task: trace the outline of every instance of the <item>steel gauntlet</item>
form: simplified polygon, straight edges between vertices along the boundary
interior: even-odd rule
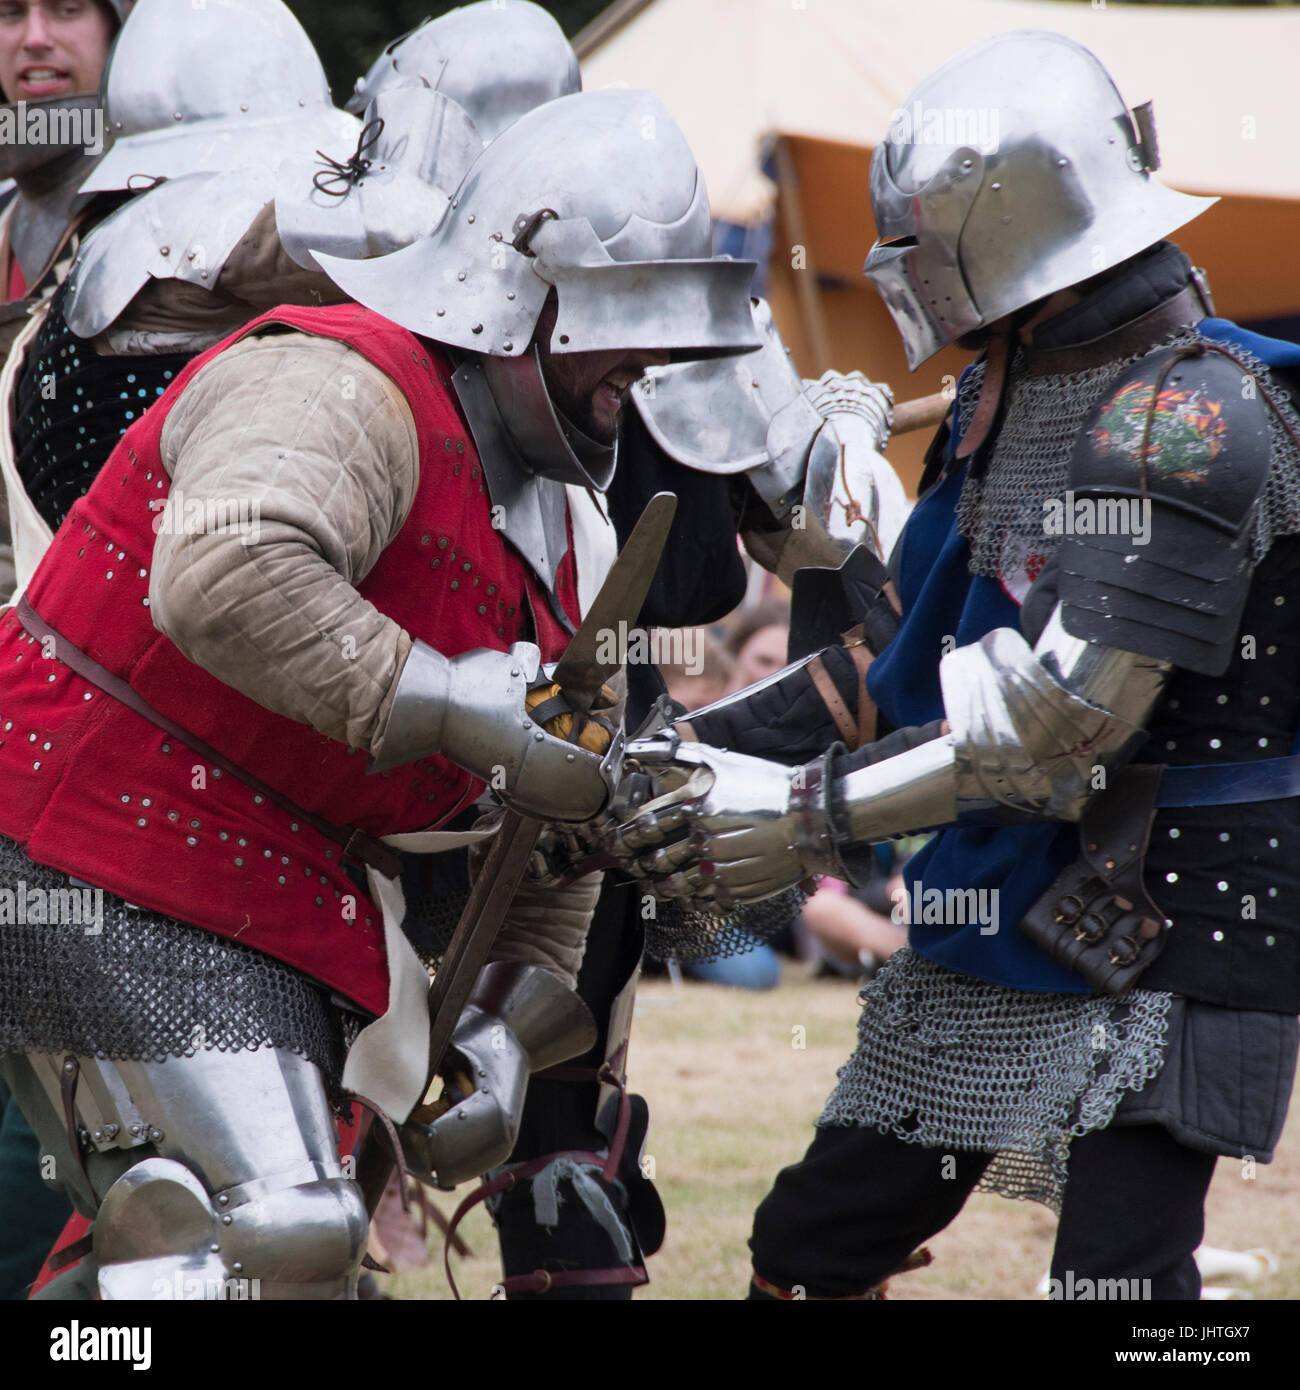
[[[416,640],[401,671],[386,724],[373,745],[369,771],[379,773],[438,753],[485,781],[514,809],[542,819],[584,820],[599,812],[608,794],[599,755],[549,732],[528,710],[529,693],[539,685],[540,651],[531,643],[517,642],[506,652],[478,648],[451,659]]]
[[[596,1026],[589,1009],[577,994],[544,968],[501,961],[484,967],[454,1032],[445,1072],[452,1076],[452,1094],[464,1095],[447,1109],[443,1101],[419,1108],[401,1129],[404,1154],[417,1176],[449,1188],[506,1161],[515,1147],[530,1075],[587,1051],[596,1041]]]
[[[1131,756],[1170,670],[1169,663],[1070,638],[1054,613],[1033,650],[1016,630],[999,629],[943,658],[939,671],[950,729],[902,730],[851,755],[832,757],[790,771],[758,759],[697,745],[629,746],[628,754],[638,762],[672,764],[680,785],[661,795],[612,838],[614,855],[640,854],[635,869],[654,879],[660,895],[749,902],[780,891],[812,872],[854,879],[854,850],[878,840],[957,823],[976,824],[1078,819],[1105,781],[1105,773]]]

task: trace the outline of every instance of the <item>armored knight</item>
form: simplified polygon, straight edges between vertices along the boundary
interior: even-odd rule
[[[780,765],[750,756],[756,709],[802,672],[689,719],[700,745],[672,729],[633,750],[656,776],[653,799],[606,836],[606,848],[657,879],[657,891],[699,906],[760,899],[814,873],[853,879],[871,842],[909,831],[939,829],[908,867],[909,943],[864,992],[859,1048],[842,1070],[805,1159],[783,1171],[755,1217],[753,1298],[873,1297],[918,1243],[950,1222],[976,1186],[1045,1201],[1060,1211],[1053,1277],[1149,1279],[1150,1297],[1196,1299],[1204,1198],[1218,1155],[1270,1161],[1291,1095],[1300,1001],[1292,842],[1300,716],[1292,609],[1300,597],[1300,422],[1294,409],[1300,350],[1213,318],[1203,281],[1166,236],[1210,205],[1162,187],[1151,108],[1128,109],[1096,57],[1062,36],[1023,30],[962,52],[919,85],[906,107],[994,111],[997,148],[908,143],[894,130],[874,154],[870,189],[879,235],[864,268],[892,310],[914,369],[948,342],[981,347],[936,444],[892,567],[900,614],[888,620],[890,585],[869,575],[867,620],[880,628],[863,688],[842,692],[858,723],[877,721],[875,739],[851,754],[838,745],[809,762],[806,740]]]
[[[323,274],[299,268],[278,244],[270,206],[275,167],[288,151],[300,152],[359,129],[356,119],[331,107],[323,68],[305,34],[280,0],[219,0],[195,9],[141,0],[113,51],[104,79],[106,121],[115,142],[82,187],[97,217],[116,201],[126,201],[87,235],[62,282],[24,326],[10,353],[0,397],[0,463],[11,516],[18,590],[24,586],[71,504],[86,491],[120,434],[145,406],[159,397],[192,357],[277,303],[337,302],[341,297]],[[263,63],[250,67],[244,47],[254,39]]]
[[[889,394],[854,374],[801,383],[763,302],[754,303],[759,352],[651,368],[620,415],[617,468],[604,497],[619,538],[625,539],[646,501],[660,490],[678,494],[679,509],[640,620],[646,626],[681,627],[710,622],[731,610],[744,594],[745,574],[735,543],[738,531],[760,562],[788,577],[799,564],[834,565],[858,539],[887,550],[902,520],[903,488],[878,451],[888,433]],[[629,1298],[662,1234],[663,1212],[636,1159],[648,1120],[642,1099],[631,1096],[631,1130],[618,1125],[633,996],[644,937],[641,890],[608,881],[602,889],[577,988],[598,1022],[591,1051],[530,1084],[516,1152],[485,1186],[500,1235],[507,1298]],[[545,95],[577,90],[577,61],[557,25],[533,4],[492,2],[453,11],[392,44],[358,86],[352,108],[363,114],[365,154],[359,160],[285,161],[277,179],[276,216],[281,241],[303,267],[317,266],[316,252],[356,260],[410,241],[419,218],[436,215],[467,147],[492,138]],[[468,891],[460,853],[413,857],[404,868],[409,933],[432,948],[444,937],[449,911]],[[663,688],[653,667],[628,667],[629,727],[636,727]],[[737,937],[738,949],[753,943],[755,911]],[[685,933],[655,936],[682,954]],[[773,928],[790,917],[768,911]]]
[[[129,6],[129,0],[87,0],[70,14],[55,13],[43,3],[16,5],[0,27],[0,86],[9,105],[3,109],[11,130],[0,150],[0,177],[13,180],[13,190],[0,214],[0,297],[5,303],[0,315],[0,356],[6,354],[29,312],[49,293],[56,281],[56,266],[64,273],[91,212],[78,188],[103,150],[104,133],[96,95],[111,42]],[[0,601],[13,589],[13,560],[5,500],[0,490]],[[42,140],[28,141],[26,129],[32,118],[42,122]]]
[[[551,101],[506,130],[472,165],[437,229],[408,248],[365,263],[318,258],[357,303],[333,308],[275,311],[196,360],[124,437],[84,499],[74,504],[16,609],[0,620],[5,689],[1,830],[6,882],[53,894],[85,882],[103,894],[94,936],[26,921],[11,926],[0,988],[5,1073],[82,1211],[94,1214],[92,1272],[103,1297],[141,1296],[179,1271],[214,1285],[259,1278],[261,1297],[347,1297],[354,1287],[367,1229],[363,1198],[341,1171],[330,1116],[342,1086],[401,1123],[426,1092],[427,976],[404,936],[394,848],[445,848],[490,780],[506,804],[545,818],[586,818],[607,796],[601,758],[528,718],[541,663],[559,656],[603,563],[585,551],[580,496],[612,470],[614,423],[625,391],[648,364],[757,347],[747,295],[752,266],[711,257],[708,200],[687,144],[652,94],[616,90]],[[592,1021],[572,994],[595,884],[518,896],[453,1040],[452,1063],[475,1080],[465,1101],[422,1131],[432,1177],[449,1185],[508,1157],[529,1075],[589,1046]]]
[[[180,9],[161,0],[144,0],[112,52],[103,82],[107,128],[120,136],[117,157],[129,172],[106,171],[103,187],[86,194],[78,229],[38,301],[23,301],[24,316],[0,385],[0,492],[11,515],[17,567],[0,592],[0,605],[24,587],[69,508],[88,489],[118,438],[196,354],[275,304],[335,302],[342,297],[324,274],[304,272],[279,248],[269,207],[271,172],[256,161],[358,130],[355,119],[330,107],[324,71],[302,29],[279,0],[237,0]],[[29,1194],[37,1173],[34,1136],[6,1149],[4,1190]],[[131,172],[161,167],[194,171],[156,184]],[[252,39],[269,67],[251,75],[244,49]],[[265,139],[268,115],[284,123],[276,142]],[[77,177],[80,182],[95,161],[87,156]],[[274,68],[280,86],[268,86],[267,71]],[[46,1194],[26,1198],[29,1211]],[[124,183],[147,190],[128,195]],[[60,1222],[44,1243],[48,1252]]]

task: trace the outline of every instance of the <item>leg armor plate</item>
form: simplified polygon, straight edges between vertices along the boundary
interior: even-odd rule
[[[360,1190],[342,1170],[322,1075],[315,1066],[287,1050],[261,1049],[230,1054],[214,1050],[159,1062],[82,1059],[72,1106],[83,1149],[100,1152],[132,1150],[140,1159],[100,1193],[93,1243],[102,1298],[353,1298],[369,1224]],[[61,1059],[42,1054],[29,1058],[57,1113],[62,1113]]]

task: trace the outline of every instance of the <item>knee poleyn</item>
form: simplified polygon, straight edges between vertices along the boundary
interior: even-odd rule
[[[364,1201],[356,1184],[339,1176],[278,1185],[273,1177],[211,1196],[193,1171],[172,1159],[150,1158],[133,1167],[107,1192],[93,1230],[101,1294],[104,1299],[167,1299],[346,1298],[353,1294],[369,1226]]]

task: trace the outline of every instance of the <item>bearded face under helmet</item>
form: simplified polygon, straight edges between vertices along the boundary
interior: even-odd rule
[[[615,419],[628,388],[653,363],[751,351],[760,345],[747,296],[754,264],[713,257],[708,198],[693,155],[662,103],[648,91],[614,90],[565,96],[528,112],[482,151],[461,181],[436,228],[403,250],[362,261],[316,253],[316,260],[347,295],[419,335],[452,348],[458,364],[452,380],[482,457],[493,501],[504,508],[505,533],[548,584],[565,549],[563,484],[607,488],[616,467]]]
[[[322,254],[316,258],[347,294],[417,333],[473,355],[520,453],[536,473],[604,487],[614,467],[608,437],[622,397],[643,366],[655,361],[715,356],[758,347],[747,295],[753,265],[712,257],[708,198],[689,147],[659,100],[647,92],[608,91],[566,97],[533,110],[504,132],[475,160],[434,233],[394,254],[354,263]],[[556,418],[557,404],[584,418]]]
[[[863,267],[893,315],[913,370],[949,343],[1056,292],[1114,267],[1191,220],[1215,202],[1171,191],[1152,176],[1159,163],[1150,105],[1130,111],[1105,68],[1089,50],[1059,34],[1025,30],[997,36],[959,53],[923,81],[906,99],[872,160],[870,191],[878,238]]]

